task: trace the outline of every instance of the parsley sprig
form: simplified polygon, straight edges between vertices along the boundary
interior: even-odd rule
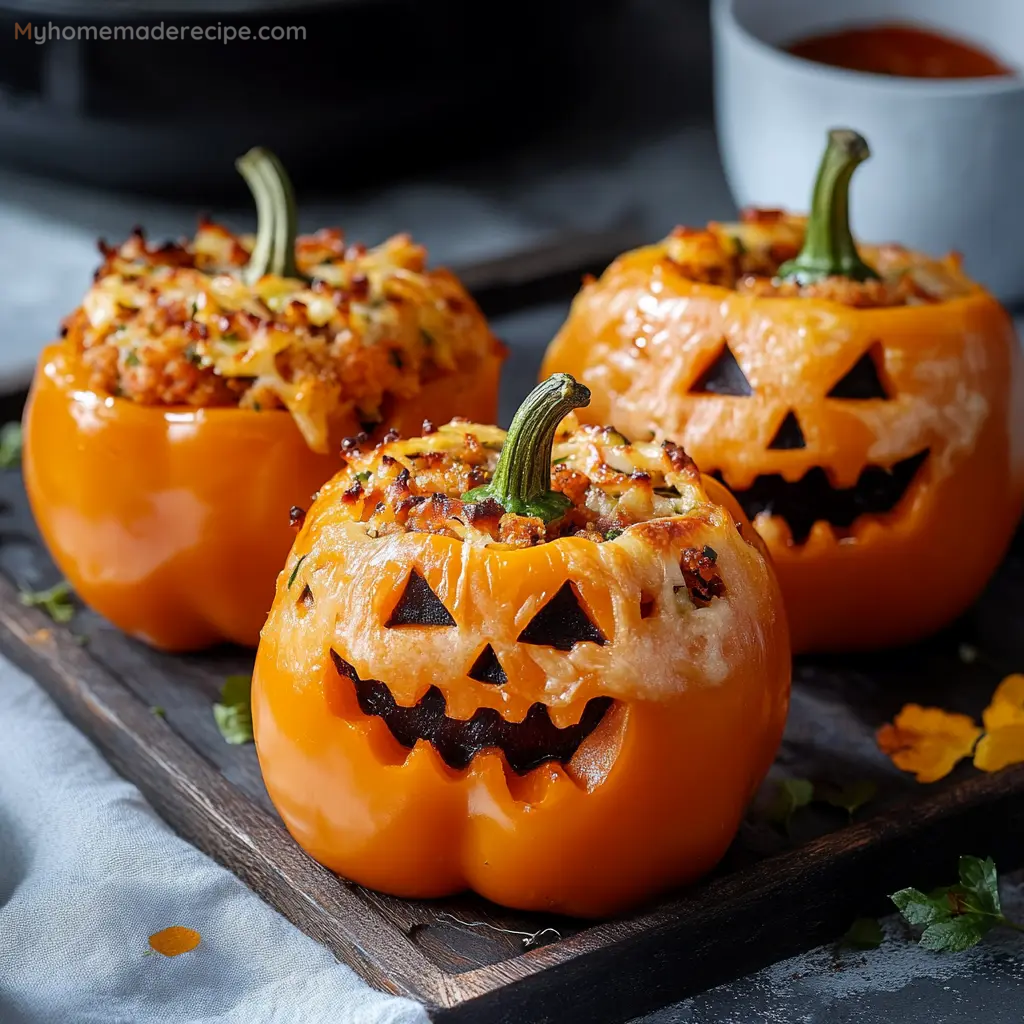
[[[1024,925],[1010,920],[1003,914],[1000,901],[996,866],[991,858],[982,859],[974,856],[962,856],[959,861],[959,884],[936,889],[927,894],[915,888],[907,888],[892,894],[891,899],[909,924],[924,927],[919,943],[923,948],[940,952],[958,952],[973,947],[992,929],[1002,927],[1024,932]]]
[[[36,591],[22,591],[19,595],[21,604],[30,607],[37,607],[43,610],[55,623],[62,624],[69,622],[75,614],[75,608],[71,597],[72,593],[70,585],[64,580],[47,589]]]
[[[23,443],[23,433],[21,424],[15,421],[4,424],[0,429],[0,469],[11,469],[20,466]]]
[[[220,702],[213,704],[213,715],[219,731],[226,742],[233,745],[240,745],[254,740],[251,703],[251,676],[238,674],[228,676],[223,684]]]
[[[765,810],[767,820],[782,827],[788,834],[796,811],[813,803],[824,803],[845,811],[851,823],[857,811],[876,797],[878,790],[877,785],[869,780],[856,781],[843,785],[826,782],[814,782],[801,778],[782,778],[777,781],[773,795]]]
[[[841,945],[854,949],[867,950],[878,948],[884,940],[884,934],[880,923],[876,918],[860,917],[853,921],[846,933],[840,941]]]

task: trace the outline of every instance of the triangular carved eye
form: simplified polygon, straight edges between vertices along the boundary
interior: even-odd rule
[[[507,682],[507,676],[491,645],[487,644],[468,673],[469,677],[480,682],[496,685],[501,685]]]
[[[423,576],[414,569],[410,575],[404,592],[391,614],[386,624],[389,628],[399,626],[413,625],[428,626],[456,626],[455,621]]]
[[[864,354],[844,377],[840,379],[828,393],[827,397],[841,399],[877,399],[888,400],[889,396],[879,376],[876,362],[870,350]]]
[[[787,450],[802,449],[806,447],[805,437],[794,412],[789,411],[768,447],[769,450]]]
[[[719,356],[694,384],[690,389],[690,393],[707,393],[730,396],[749,397],[753,392],[749,382],[727,344]]]
[[[591,642],[601,645],[606,644],[606,639],[581,606],[575,591],[570,583],[566,582],[549,602],[541,608],[519,636],[519,641],[527,644],[552,647],[567,652],[578,642]]]

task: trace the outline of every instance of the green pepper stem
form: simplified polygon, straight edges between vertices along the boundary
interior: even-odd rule
[[[507,512],[540,518],[546,522],[562,517],[572,504],[565,495],[551,490],[551,455],[556,429],[563,418],[574,409],[584,407],[590,403],[590,390],[567,374],[557,373],[540,383],[526,398],[516,413],[508,431],[495,472],[490,482],[463,495],[463,501],[478,502],[491,498],[498,502]]]
[[[779,279],[805,285],[814,283],[831,276],[841,276],[855,281],[878,280],[879,276],[859,255],[849,224],[849,192],[852,176],[857,167],[871,155],[867,142],[858,132],[847,129],[834,129],[829,132],[828,143],[819,168],[814,190],[804,243],[799,256],[781,265],[777,275]]]
[[[256,203],[258,222],[256,242],[243,275],[247,283],[251,285],[267,274],[295,278],[299,277],[295,259],[295,247],[297,232],[296,204],[292,184],[280,161],[271,151],[256,146],[236,161],[236,167],[247,183]]]

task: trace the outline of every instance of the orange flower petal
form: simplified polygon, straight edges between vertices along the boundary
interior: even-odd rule
[[[167,957],[173,957],[192,950],[198,946],[201,940],[200,934],[193,929],[182,926],[171,926],[155,933],[149,937],[149,945],[155,951]]]
[[[1024,763],[1024,675],[1016,674],[1005,678],[996,690],[989,705],[983,713],[983,721],[987,731],[977,746],[974,758],[974,767],[987,772],[993,772],[1014,764]]]
[[[883,726],[876,732],[876,740],[880,749],[902,770],[914,773],[918,782],[929,783],[945,777],[961,759],[970,755],[982,731],[969,716],[948,712],[942,709],[909,704],[903,707],[892,723]]]

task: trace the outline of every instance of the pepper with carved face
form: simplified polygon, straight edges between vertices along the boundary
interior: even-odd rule
[[[507,906],[591,917],[618,912],[708,871],[723,855],[778,746],[787,710],[790,676],[788,633],[777,583],[759,540],[725,491],[673,444],[631,444],[617,432],[562,420],[590,395],[568,375],[555,375],[529,395],[508,431],[458,420],[421,438],[346,445],[347,467],[321,490],[295,539],[257,655],[252,694],[256,742],[267,789],[291,833],[314,858],[358,883],[405,897],[435,897],[470,889]]]
[[[796,651],[878,647],[918,639],[951,621],[973,601],[1003,558],[1024,502],[1024,375],[1012,322],[997,300],[963,274],[957,257],[935,260],[896,245],[856,247],[848,224],[848,191],[852,173],[868,154],[866,142],[853,131],[831,132],[808,219],[769,211],[748,211],[741,224],[711,224],[705,231],[679,229],[663,242],[624,255],[577,297],[568,320],[546,354],[542,373],[569,371],[590,387],[595,399],[581,418],[614,425],[635,437],[672,437],[684,445],[701,467],[729,485],[770,548],[784,592]]]

